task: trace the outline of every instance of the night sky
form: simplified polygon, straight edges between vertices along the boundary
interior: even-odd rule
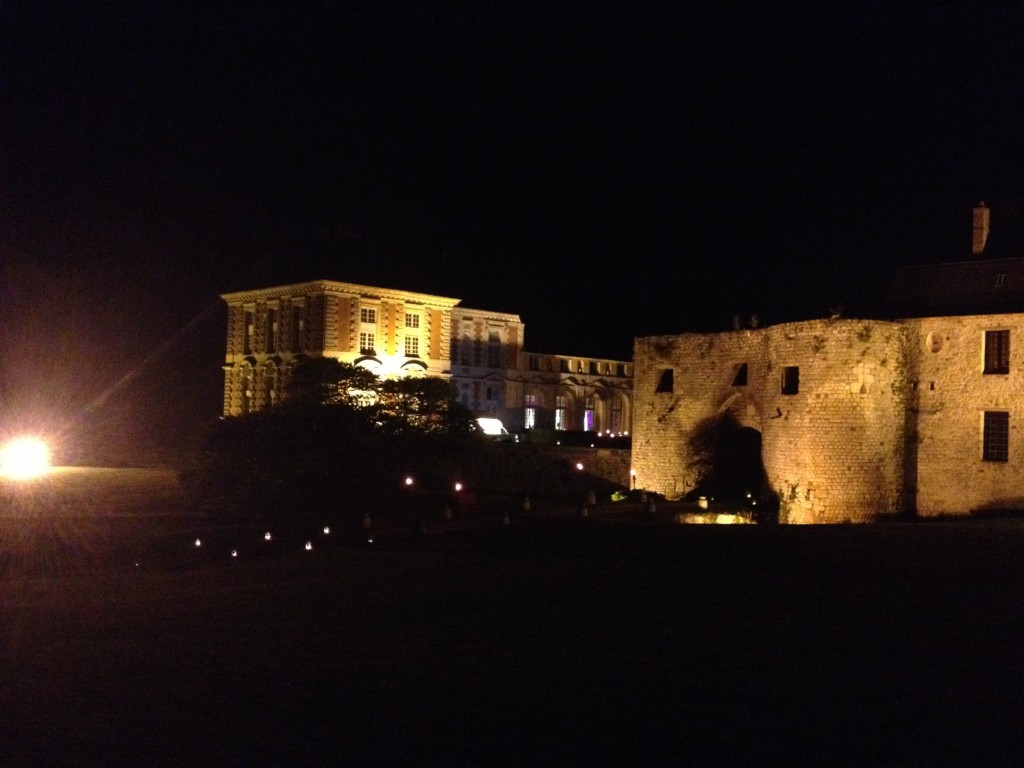
[[[635,335],[729,328],[734,314],[770,322],[822,316],[841,304],[847,317],[868,306],[896,265],[968,257],[971,206],[983,198],[993,206],[993,228],[1024,194],[1024,6],[1020,3],[839,2],[815,10],[776,8],[774,3],[656,2],[536,3],[314,2],[256,9],[248,4],[0,2],[0,240],[3,353],[0,404],[2,418],[43,423],[109,411],[111,424],[139,423],[143,405],[149,433],[175,429],[172,414],[217,415],[224,339],[222,292],[323,278],[462,297],[466,306],[520,313],[530,350],[629,359]]]

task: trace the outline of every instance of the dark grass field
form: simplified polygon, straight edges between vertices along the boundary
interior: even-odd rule
[[[27,498],[25,488],[2,487],[0,601],[0,766],[347,766],[703,766],[1011,766],[1024,760],[1024,521],[1015,519],[860,526],[683,526],[647,519],[619,506],[598,507],[587,519],[552,513],[515,516],[507,527],[485,509],[448,525],[430,520],[425,536],[396,523],[369,543],[352,518],[336,521],[328,536],[314,520],[278,524],[271,543],[261,537],[267,521],[211,520],[183,508],[170,475],[150,471],[76,470],[53,477]]]

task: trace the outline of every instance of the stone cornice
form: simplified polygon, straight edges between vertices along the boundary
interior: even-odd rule
[[[420,304],[425,306],[446,309],[456,306],[461,299],[407,291],[326,280],[318,280],[303,283],[291,284],[266,288],[221,294],[220,298],[230,305],[307,295],[321,292],[347,296],[389,300]]]

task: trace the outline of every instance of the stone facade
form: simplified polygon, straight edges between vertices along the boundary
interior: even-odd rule
[[[500,418],[510,431],[540,430],[583,430],[615,435],[629,435],[632,416],[632,366],[631,362],[563,355],[541,355],[524,351],[525,327],[518,315],[461,307],[459,299],[332,281],[323,280],[221,295],[228,307],[223,412],[228,417],[257,411],[280,403],[292,367],[303,357],[327,356],[368,368],[383,377],[428,375],[452,379],[462,402],[477,414]]]
[[[1018,425],[1024,413],[1024,368],[1021,364],[1020,342],[1024,339],[1024,314],[1009,314],[922,318],[904,321],[909,333],[908,372],[911,472],[908,478],[908,491],[919,515],[960,514],[976,510],[1024,509],[1024,435]],[[1005,456],[1000,455],[1000,436],[986,429],[986,414],[1006,414]],[[1008,345],[1002,352],[1005,364],[998,362],[993,346],[1001,335]]]
[[[981,509],[1024,508],[1024,439],[1017,428],[1017,403],[1023,402],[1024,386],[1012,341],[1024,335],[1024,314],[1003,314],[909,319],[893,321],[829,319],[713,334],[691,334],[638,338],[635,342],[633,465],[638,485],[678,499],[697,484],[687,441],[702,419],[727,411],[761,436],[761,454],[768,486],[778,498],[782,520],[790,522],[864,521],[878,515],[915,512],[920,515],[962,514]]]

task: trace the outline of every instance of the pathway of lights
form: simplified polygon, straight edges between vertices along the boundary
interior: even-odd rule
[[[201,549],[204,545],[203,539],[198,537],[193,540],[192,545],[193,549]],[[263,541],[270,542],[274,540],[274,535],[271,531],[267,531],[262,534]],[[314,548],[313,540],[306,540],[302,547],[306,551],[312,551]],[[229,552],[231,558],[238,558],[240,555],[240,550],[236,547],[232,547]],[[325,537],[331,535],[331,527],[327,525],[322,526],[322,533]],[[371,535],[367,540],[370,544],[374,541]],[[134,563],[138,567],[139,563]]]
[[[374,536],[370,533],[369,512],[363,512],[362,525],[366,532],[366,542],[370,544],[374,543]],[[416,482],[414,476],[407,475],[402,478],[402,485],[408,489],[412,489]],[[452,488],[456,495],[465,490],[465,485],[460,481],[453,481]],[[313,551],[315,547],[313,539],[307,539],[301,546],[307,552]],[[267,530],[262,535],[262,539],[266,542],[276,541],[273,531]],[[241,550],[237,547],[233,547],[228,550],[230,558],[235,559],[240,558]],[[204,541],[198,537],[192,541],[192,549],[200,549],[204,547]],[[321,527],[322,535],[327,536],[331,535],[332,531],[330,524]],[[451,519],[451,507],[447,505],[444,511],[446,519]],[[506,512],[502,520],[503,524],[508,524],[508,513]],[[524,503],[524,509],[529,510],[529,497]],[[583,465],[578,463],[577,468],[583,470]],[[137,561],[136,568],[140,565]]]

